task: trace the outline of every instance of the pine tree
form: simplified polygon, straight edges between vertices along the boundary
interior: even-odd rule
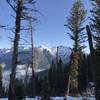
[[[15,82],[16,80],[15,87],[16,99],[17,100],[23,100],[25,97],[25,85],[22,80],[16,79]]]
[[[100,100],[100,0],[91,0],[93,8],[91,11],[92,17],[90,18],[91,20],[91,28],[94,34],[95,45],[95,49],[96,49],[94,53],[92,55],[92,61],[94,62],[93,66],[94,74],[95,88],[95,92],[96,100]]]
[[[75,52],[82,50],[83,47],[84,49],[84,46],[81,46],[81,42],[82,44],[85,40],[85,34],[83,32],[84,28],[83,25],[85,21],[86,15],[86,9],[85,11],[84,6],[81,0],[76,0],[75,3],[74,3],[72,8],[71,9],[70,15],[71,16],[67,17],[67,23],[65,25],[70,31],[68,34],[72,40],[73,40],[74,44],[73,48]]]
[[[36,88],[37,84],[35,84],[36,82],[36,78],[38,77],[34,76],[31,76],[30,79],[29,83],[29,87],[28,88],[30,89],[28,89],[31,97],[34,97],[36,94]],[[34,77],[34,78],[33,79],[33,77]],[[35,91],[34,92],[34,90],[35,90]]]
[[[40,100],[50,100],[51,89],[50,86],[49,82],[47,78],[45,78],[42,83],[41,90],[42,99]]]
[[[57,89],[58,95],[62,95],[64,91],[64,87],[63,89],[64,85],[64,68],[63,63],[61,59],[61,57],[57,65]]]
[[[94,33],[94,38],[96,42],[96,50],[97,48],[100,52],[100,0],[91,0],[93,8],[91,11],[92,17],[90,18],[91,20],[91,28]]]
[[[52,60],[52,63],[49,70],[48,74],[48,78],[51,90],[51,94],[52,96],[56,95],[56,93],[57,89],[56,91],[57,83],[57,74],[56,65]]]
[[[82,55],[81,59],[79,63],[80,63],[79,66],[80,64],[79,69],[79,73],[78,77],[79,81],[79,88],[80,92],[85,91],[88,85],[89,80],[88,79],[88,70],[87,61],[87,57],[84,53],[84,55]]]
[[[69,90],[70,88],[69,93],[70,91],[71,95],[75,96],[78,95],[79,91],[78,90],[78,86],[79,84],[78,79],[79,71],[78,73],[79,67],[79,60],[80,58],[78,53],[74,52],[73,53],[71,57],[71,62],[69,76]]]
[[[85,34],[83,33],[84,29],[83,25],[85,21],[86,15],[86,9],[85,11],[84,6],[81,0],[76,0],[71,9],[70,15],[71,16],[67,17],[67,23],[64,25],[70,30],[70,34],[69,32],[68,34],[73,41],[74,43],[73,47],[73,51],[71,59],[70,71],[69,76],[69,80],[68,84],[67,95],[69,95],[69,91],[73,91],[71,92],[75,93],[75,91],[78,92],[78,75],[79,71],[78,73],[79,65],[79,61],[81,54],[82,49],[85,47],[83,44],[85,42],[85,38],[86,38]],[[71,89],[71,90],[69,89],[70,87]]]

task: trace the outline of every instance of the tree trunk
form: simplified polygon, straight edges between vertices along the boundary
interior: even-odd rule
[[[20,37],[20,26],[21,22],[22,8],[23,0],[18,0],[16,14],[16,25],[15,36],[13,48],[12,61],[12,67],[10,77],[9,93],[9,95],[8,100],[15,100],[15,81],[16,73],[16,69],[18,58],[18,45]]]
[[[89,45],[90,53],[93,53],[94,49],[93,47],[92,34],[89,26],[87,25],[86,27],[88,38]]]
[[[25,74],[25,81],[24,79],[25,87],[25,96],[27,96],[27,87],[28,75],[28,70],[29,64],[26,65]],[[26,100],[26,98],[24,99]]]
[[[95,65],[93,66],[95,66],[94,70],[95,69],[94,71],[95,75],[94,73],[95,77],[94,75],[95,81],[95,94],[96,100],[100,100],[100,52],[97,52],[96,50],[94,57],[94,59],[93,60]]]
[[[70,75],[69,75],[67,88],[67,96],[69,96],[70,84]]]
[[[95,81],[95,76],[94,69],[95,71],[94,67],[95,65],[93,61],[95,60],[93,60],[94,56],[93,55],[94,51],[93,44],[92,35],[89,25],[86,25],[86,29],[88,37],[88,41],[90,53],[90,58],[89,56],[90,60],[91,69],[92,73],[93,81]],[[87,85],[88,85],[88,84],[87,83]]]
[[[78,66],[79,68],[79,62],[80,56],[78,52],[73,52],[72,55],[71,63],[70,70],[70,74],[69,72],[70,78],[69,76],[69,81],[68,86],[69,84],[68,89],[70,89],[66,92],[71,92],[69,93],[73,96],[75,96],[79,95],[78,86],[79,85],[78,82],[79,84],[78,79],[78,73],[79,75],[78,68],[79,70]]]
[[[87,24],[86,28],[88,37],[88,39],[90,51],[91,67],[92,69],[93,79],[95,83],[95,94],[96,100],[100,100],[100,51],[99,53],[96,49],[95,51],[93,47],[92,36],[89,26]]]
[[[32,64],[31,62],[32,66],[31,64],[32,70],[32,97],[36,96],[35,95],[35,82],[34,69],[34,49],[33,36],[33,29],[32,25],[31,16],[29,20],[30,22],[30,28],[31,38],[31,42],[32,54]]]

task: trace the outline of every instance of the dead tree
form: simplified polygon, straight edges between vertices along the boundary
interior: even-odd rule
[[[100,81],[100,73],[99,75],[100,71],[100,67],[99,69],[100,65],[100,52],[98,52],[98,51],[94,49],[92,39],[92,34],[88,25],[86,27],[87,31],[88,39],[90,50],[90,62],[92,70],[93,78],[93,80],[95,84],[95,92],[96,100],[99,100],[100,98],[100,87],[99,89],[100,85],[99,87]]]
[[[34,49],[33,36],[33,28],[32,21],[32,17],[29,18],[29,22],[30,26],[29,24],[30,29],[31,39],[31,53],[32,51],[31,57],[32,55],[31,63],[32,75],[32,97],[36,96],[35,95],[35,82],[34,69]]]
[[[95,55],[95,51],[93,45],[92,35],[91,30],[88,24],[86,27],[86,29],[88,38],[88,42],[90,51],[89,59],[90,61],[91,69],[93,77],[93,80],[95,76],[94,72],[94,68],[95,64],[94,63],[95,59],[94,61]]]
[[[15,100],[15,84],[16,70],[18,59],[18,45],[20,37],[20,33],[21,21],[22,10],[23,0],[18,0],[17,3],[16,16],[16,20],[15,25],[16,23],[15,35],[13,47],[12,61],[12,67],[10,77],[9,93],[9,95],[8,100]]]
[[[34,9],[30,8],[31,7],[26,5],[32,5],[36,2],[33,0],[6,0],[7,2],[13,10],[14,11],[16,15],[15,20],[15,29],[14,27],[15,31],[14,33],[15,33],[13,48],[12,61],[12,65],[10,77],[9,93],[9,98],[7,99],[11,100],[15,100],[16,95],[15,94],[15,81],[16,73],[16,69],[18,62],[18,49],[20,37],[20,31],[23,30],[28,30],[27,25],[22,25],[22,19],[23,21],[27,21],[27,20],[29,16],[29,12],[34,11],[35,11]]]
[[[89,45],[90,53],[93,53],[94,50],[93,45],[92,35],[89,25],[86,26],[86,27],[88,38]]]

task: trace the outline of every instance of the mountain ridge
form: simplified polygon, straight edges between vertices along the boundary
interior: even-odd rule
[[[41,76],[41,73],[43,76],[43,73],[47,73],[48,69],[49,69],[52,62],[53,61],[55,61],[57,57],[57,55],[58,55],[58,59],[60,59],[61,58],[63,62],[64,63],[68,63],[70,60],[70,56],[71,52],[70,48],[69,48],[62,46],[58,46],[58,50],[57,52],[57,47],[49,48],[41,46],[39,47],[35,47],[34,50],[35,54],[34,52],[35,56],[34,54],[35,58],[34,61],[35,69],[34,67],[35,73],[36,73]],[[0,64],[2,64],[3,70],[3,82],[6,87],[9,83],[9,80],[10,72],[12,56],[12,48],[8,49],[0,49]],[[18,63],[19,61],[16,72],[17,76],[15,77],[20,78],[25,77],[25,70],[27,66],[27,64],[31,63],[31,48],[29,48],[25,49],[27,48],[24,49],[23,47],[19,49],[19,52]],[[31,74],[31,70],[29,67],[29,77]],[[57,53],[58,51],[58,54]]]

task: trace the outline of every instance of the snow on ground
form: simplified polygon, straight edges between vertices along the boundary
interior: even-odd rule
[[[66,100],[83,100],[83,98],[81,97],[72,97],[68,96],[67,98],[66,96]],[[64,100],[64,97],[51,97],[51,100]],[[95,98],[89,98],[86,100],[95,100]]]
[[[67,98],[66,96],[66,100],[83,100],[82,97],[72,97],[68,96]],[[64,97],[51,97],[51,100],[64,100]],[[26,100],[41,100],[37,97],[35,98],[26,98]],[[92,98],[88,97],[87,100],[95,100],[95,98]],[[9,100],[6,98],[1,98],[0,100]]]

